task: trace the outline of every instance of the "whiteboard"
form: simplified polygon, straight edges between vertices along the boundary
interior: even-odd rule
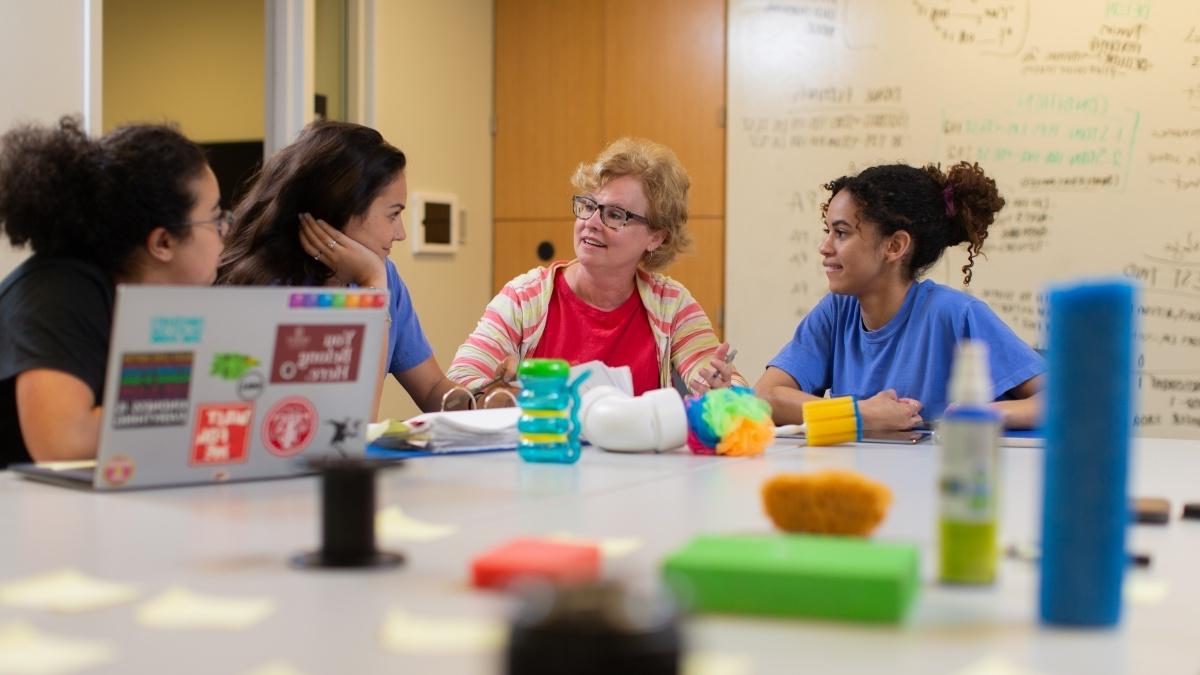
[[[727,339],[740,350],[739,364],[752,380],[790,337],[800,319],[828,291],[818,255],[824,183],[874,164],[978,161],[1007,200],[985,244],[969,287],[1031,344],[1041,346],[1044,320],[1042,295],[1048,283],[1086,276],[1124,275],[1141,280],[1138,431],[1149,436],[1200,438],[1200,5],[1194,0],[730,0],[728,29],[727,230]],[[966,249],[951,249],[927,276],[960,288]]]

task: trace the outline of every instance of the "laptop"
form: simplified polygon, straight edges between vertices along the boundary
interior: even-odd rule
[[[94,463],[59,463],[15,465],[9,468],[29,478],[82,488],[114,490],[285,477],[310,472],[305,460],[322,457],[360,457],[364,455],[365,436],[382,367],[388,307],[388,291],[375,289],[274,287],[189,287],[122,285],[117,288],[114,320],[108,358],[98,453]]]

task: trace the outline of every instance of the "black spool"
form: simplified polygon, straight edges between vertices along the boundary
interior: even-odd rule
[[[342,568],[387,567],[399,565],[405,560],[401,554],[380,550],[376,547],[375,530],[376,499],[375,494],[375,464],[361,460],[340,459],[314,462],[313,467],[321,472],[322,487],[321,548],[317,551],[300,554],[293,558],[293,564],[305,568]]]

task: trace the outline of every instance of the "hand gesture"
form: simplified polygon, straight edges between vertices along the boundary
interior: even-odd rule
[[[700,369],[698,373],[698,377],[693,379],[689,387],[695,394],[702,394],[712,389],[731,387],[733,371],[732,362],[735,350],[732,354],[728,343],[722,343],[717,349],[708,366]]]
[[[375,254],[358,242],[323,221],[305,213],[300,215],[300,243],[306,253],[333,271],[334,277],[342,284],[353,283],[361,287],[387,288],[386,268],[382,256]]]
[[[887,431],[908,430],[921,423],[922,419],[919,414],[922,405],[919,401],[909,398],[898,398],[894,390],[889,389],[881,392],[872,397],[857,402],[864,429]]]

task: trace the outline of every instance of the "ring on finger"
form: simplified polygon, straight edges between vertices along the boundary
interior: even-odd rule
[[[336,244],[335,240],[331,238],[328,242],[328,246],[331,250],[332,249],[334,248]]]
[[[318,253],[313,256],[314,260],[319,262],[322,254]]]

